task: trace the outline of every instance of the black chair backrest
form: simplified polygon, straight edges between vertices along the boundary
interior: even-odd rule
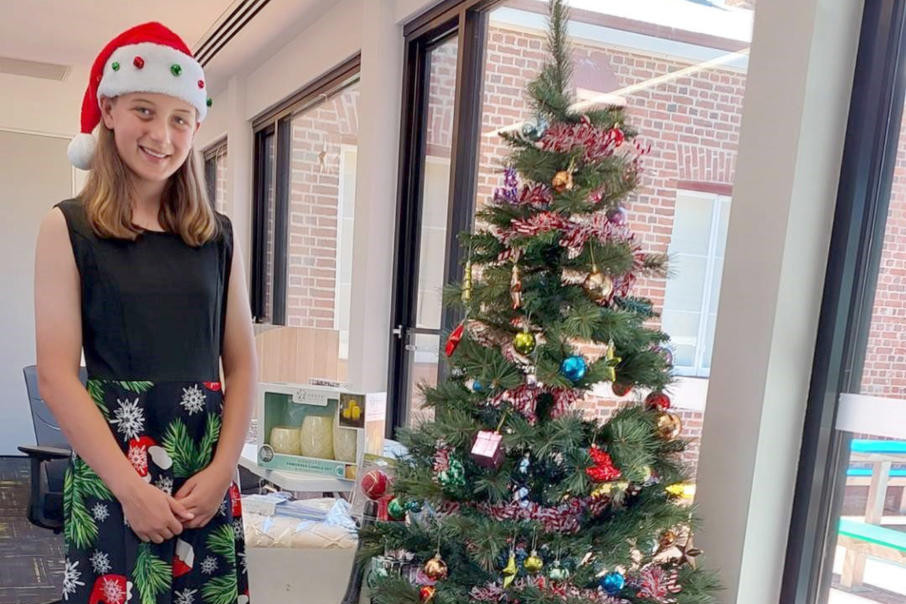
[[[38,378],[36,365],[30,365],[23,369],[35,433],[36,444],[69,449],[71,447],[46,403],[41,397],[38,386]],[[65,460],[45,464],[47,484],[49,491],[62,492],[64,475],[67,464]],[[83,385],[87,383],[87,371],[85,367],[80,367],[79,378]]]

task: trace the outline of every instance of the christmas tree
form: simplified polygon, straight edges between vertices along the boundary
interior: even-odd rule
[[[460,310],[464,320],[448,335],[449,380],[423,389],[426,404],[435,408],[435,421],[402,430],[399,436],[410,454],[396,466],[384,518],[361,532],[360,560],[369,562],[372,601],[378,604],[496,602],[531,604],[610,602],[693,604],[711,602],[717,586],[713,575],[697,567],[692,535],[695,521],[691,508],[681,500],[689,477],[679,457],[687,443],[678,437],[681,425],[665,392],[673,377],[668,335],[656,328],[657,314],[650,301],[632,294],[638,278],[665,275],[666,257],[645,252],[629,228],[622,206],[639,181],[644,149],[618,106],[577,111],[569,87],[571,71],[567,10],[562,0],[550,1],[547,65],[527,89],[536,119],[516,132],[502,133],[510,149],[503,184],[477,214],[477,231],[460,235],[466,259],[463,282],[447,287],[444,301]],[[598,382],[610,382],[615,393],[630,399],[605,421],[584,417],[576,403]],[[385,477],[366,473],[369,491],[378,499],[384,491]]]

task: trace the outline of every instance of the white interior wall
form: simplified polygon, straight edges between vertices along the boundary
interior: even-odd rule
[[[3,344],[0,348],[0,393],[0,455],[19,454],[16,446],[34,444],[34,435],[22,368],[35,363],[34,316],[34,253],[39,224],[55,202],[67,198],[72,188],[72,171],[65,154],[68,142],[65,138],[0,131],[0,199],[5,217],[0,226],[0,304],[0,332],[3,336]]]

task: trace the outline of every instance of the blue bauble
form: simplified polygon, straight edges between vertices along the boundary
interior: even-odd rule
[[[583,357],[579,356],[570,356],[562,361],[560,369],[561,373],[569,379],[574,382],[580,381],[585,376],[587,369],[587,364]]]
[[[482,383],[475,379],[473,379],[470,384],[470,388],[475,392],[481,392],[485,389]]]
[[[607,594],[614,596],[618,595],[624,587],[626,582],[624,576],[620,573],[616,571],[611,571],[601,578],[600,585]]]

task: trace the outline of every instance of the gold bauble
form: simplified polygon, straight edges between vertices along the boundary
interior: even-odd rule
[[[437,581],[445,579],[447,577],[448,571],[447,566],[438,552],[433,558],[426,562],[424,569],[426,575],[433,580]]]
[[[564,170],[556,173],[552,181],[552,185],[555,191],[562,193],[573,188],[573,179],[572,172],[568,170]]]
[[[584,282],[585,289],[592,293],[599,301],[608,299],[613,292],[614,288],[614,283],[612,278],[608,275],[601,272],[594,267],[592,272],[586,278]]]
[[[543,567],[543,560],[537,555],[537,551],[533,550],[530,556],[525,560],[524,565],[526,571],[532,573],[536,573],[540,571]]]
[[[670,547],[676,543],[677,537],[676,533],[671,530],[667,530],[660,536],[659,543],[661,550],[664,550]]]
[[[678,437],[682,429],[682,424],[681,419],[677,415],[670,413],[663,413],[659,415],[657,423],[657,430],[660,437],[666,440],[672,440]]]
[[[513,343],[515,350],[521,354],[526,355],[530,354],[534,349],[536,345],[535,336],[529,332],[520,332],[514,336]]]

